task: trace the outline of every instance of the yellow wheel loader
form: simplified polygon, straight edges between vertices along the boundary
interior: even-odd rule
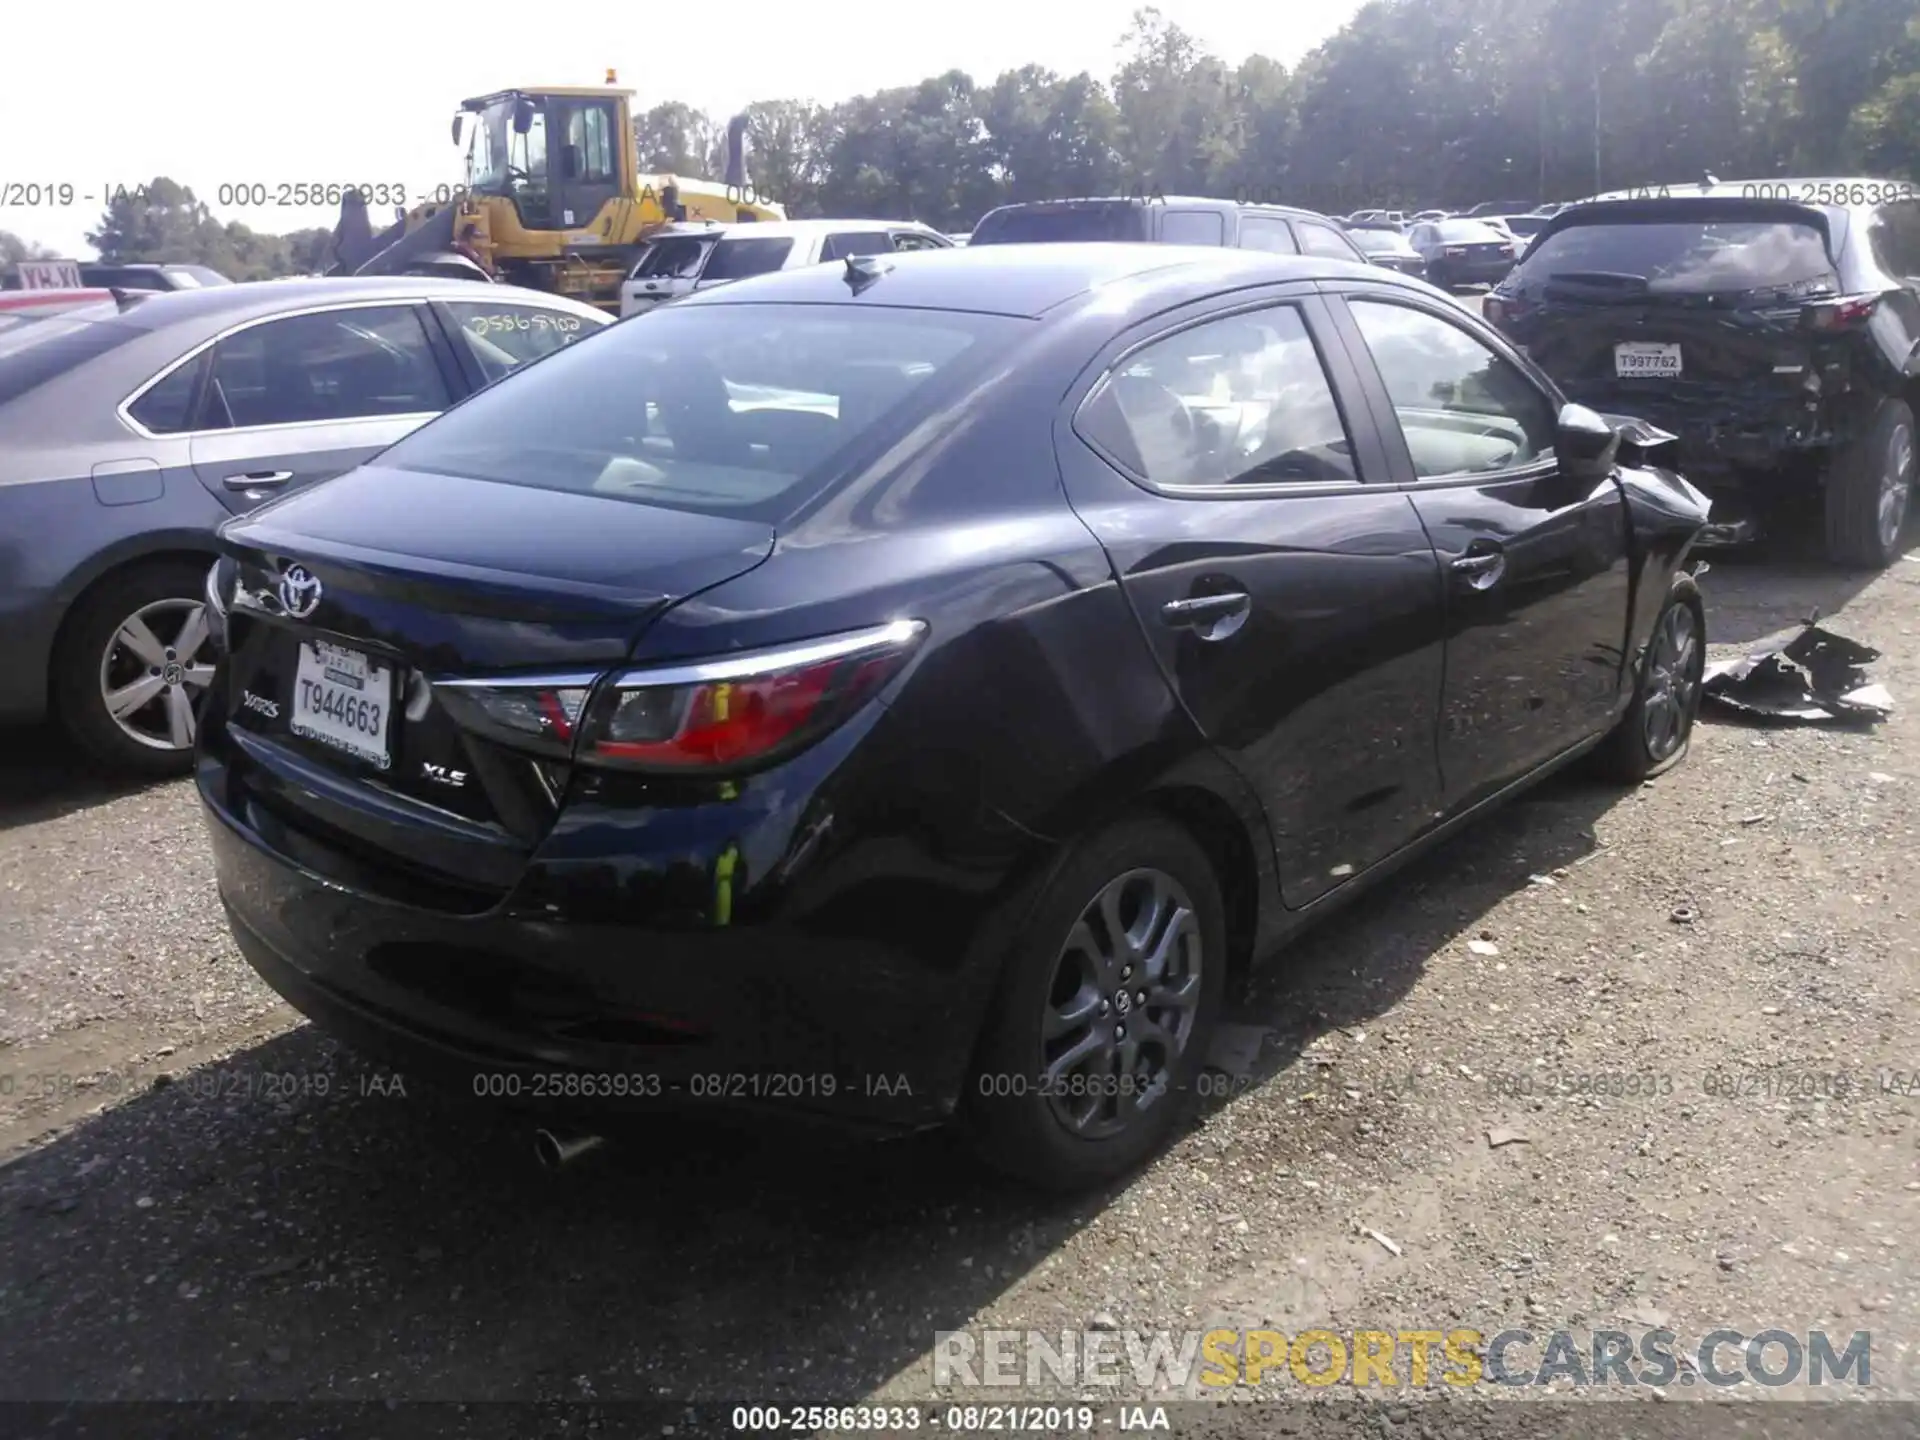
[[[334,236],[330,275],[437,274],[514,284],[569,296],[619,314],[619,286],[654,232],[680,220],[730,223],[785,220],[785,209],[758,196],[746,173],[746,116],[736,116],[728,125],[725,182],[639,172],[628,91],[612,88],[616,76],[608,71],[608,88],[552,87],[505,90],[466,100],[452,121],[454,143],[466,145],[466,181],[401,214],[376,234],[364,191],[348,191]]]

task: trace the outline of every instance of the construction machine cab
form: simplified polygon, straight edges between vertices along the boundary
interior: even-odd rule
[[[567,229],[589,225],[609,201],[634,192],[629,91],[567,87],[543,90],[508,90],[466,100],[454,120],[454,139],[466,141],[467,192],[511,201],[526,231]]]

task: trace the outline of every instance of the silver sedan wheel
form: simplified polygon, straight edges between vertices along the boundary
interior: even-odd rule
[[[194,708],[214,676],[214,665],[206,653],[209,633],[203,602],[191,599],[171,598],[148,603],[126,619],[111,636],[100,661],[100,691],[102,703],[118,728],[134,741],[155,750],[180,751],[192,747],[195,731]]]
[[[1189,895],[1174,878],[1156,869],[1138,869],[1111,880],[1087,906],[1071,930],[1057,960],[1042,1030],[1040,1084],[1055,1119],[1073,1135],[1093,1141],[1116,1135],[1165,1095],[1171,1074],[1191,1038],[1202,992],[1203,946],[1200,925]]]
[[[1915,449],[1911,427],[1903,424],[1894,429],[1888,445],[1878,510],[1878,523],[1881,542],[1889,548],[1897,545],[1906,516],[1914,480]]]
[[[1696,710],[1704,659],[1696,617],[1690,605],[1676,603],[1668,606],[1656,629],[1649,652],[1645,699],[1642,708],[1644,744],[1649,758],[1657,763],[1670,757],[1687,739]]]

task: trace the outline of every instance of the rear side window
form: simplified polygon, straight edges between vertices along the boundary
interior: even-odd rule
[[[1920,199],[1884,205],[1874,216],[1868,239],[1876,261],[1889,277],[1913,282],[1920,281]]]
[[[191,362],[179,365],[145,392],[128,410],[128,414],[150,433],[157,435],[178,434],[192,428],[201,377],[205,372],[210,352],[204,352]]]
[[[659,308],[642,323],[611,326],[592,348],[571,347],[470,399],[384,453],[384,466],[774,521],[835,474],[876,429],[905,425],[926,413],[1009,346],[1031,323],[1002,316],[811,306],[714,304]]]
[[[698,237],[669,237],[656,242],[634,269],[632,279],[691,279],[697,276],[712,240]]]
[[[1303,253],[1308,255],[1349,260],[1356,259],[1355,246],[1343,236],[1329,227],[1308,222],[1296,222],[1296,229]]]
[[[0,311],[0,406],[7,403],[144,333],[131,326],[108,321],[95,323],[59,314],[37,316],[17,311]]]
[[[570,313],[527,305],[508,305],[461,301],[444,303],[447,315],[481,370],[487,384],[492,384],[523,364],[562,348],[603,326]]]
[[[794,242],[791,238],[757,237],[751,238],[723,239],[716,243],[699,277],[701,281],[736,280],[779,270],[786,263]]]
[[[1299,250],[1290,228],[1282,219],[1266,216],[1243,216],[1241,220],[1239,248],[1285,254],[1298,254]]]
[[[1299,311],[1291,305],[1266,310],[1214,320],[1182,330],[1136,352],[1089,397],[1076,423],[1081,433],[1124,469],[1158,487],[1177,490],[1219,486],[1358,481],[1348,434],[1323,365]]]
[[[412,306],[398,305],[296,315],[255,325],[224,340],[215,348],[206,413],[208,428],[240,428],[434,412],[445,409],[450,397],[419,317]]]
[[[986,244],[1071,242],[1144,241],[1148,239],[1146,207],[1126,200],[1049,208],[1011,209],[988,214],[969,238],[969,247]]]
[[[1839,283],[1821,231],[1812,225],[1771,220],[1677,219],[1668,220],[1578,224],[1535,240],[1516,276],[1523,283],[1550,282],[1673,293],[1744,293],[1756,291],[1823,291]]]
[[[1224,244],[1224,217],[1216,211],[1168,211],[1161,216],[1161,243],[1212,246]]]

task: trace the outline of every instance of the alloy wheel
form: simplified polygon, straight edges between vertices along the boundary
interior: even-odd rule
[[[1888,549],[1897,545],[1907,513],[1913,483],[1914,451],[1913,434],[1910,426],[1903,424],[1894,429],[1888,443],[1878,508],[1878,522],[1881,541]]]
[[[210,635],[203,602],[183,598],[167,598],[147,604],[128,617],[112,634],[100,659],[100,699],[110,717],[126,736],[154,750],[179,751],[192,747],[195,730],[195,706],[214,676],[214,665],[204,654]]]
[[[1161,1100],[1192,1035],[1202,993],[1203,944],[1200,925],[1188,893],[1173,877],[1157,869],[1134,869],[1111,880],[1087,905],[1069,933],[1056,962],[1041,1038],[1041,1087],[1056,1120],[1073,1135],[1088,1140],[1106,1139],[1126,1129],[1138,1114]]]
[[[1674,603],[1663,613],[1650,646],[1645,696],[1642,708],[1644,742],[1649,758],[1658,764],[1673,755],[1687,738],[1696,707],[1704,658],[1696,616],[1690,605]]]

